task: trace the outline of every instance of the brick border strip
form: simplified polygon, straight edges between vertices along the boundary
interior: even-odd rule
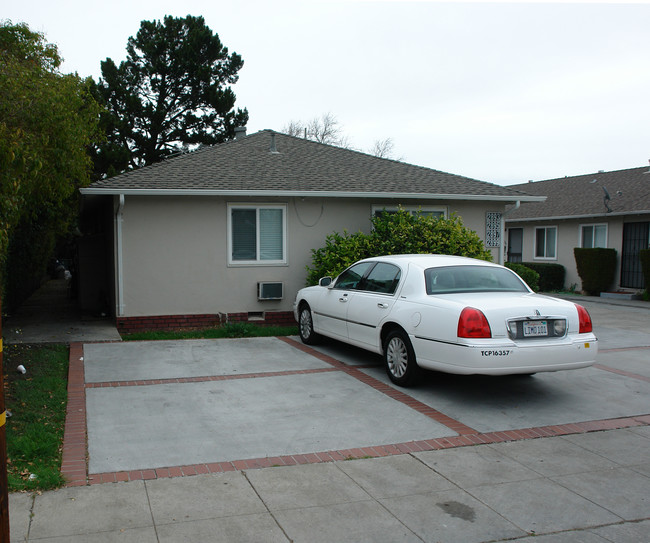
[[[174,384],[236,380],[256,378],[273,377],[331,372],[337,371],[337,368],[317,368],[319,369],[295,370],[290,370],[271,372],[261,372],[232,375],[203,376],[138,380],[110,381],[85,383],[85,389],[94,388],[106,388],[136,386],[144,386],[166,384]]]
[[[470,446],[482,444],[491,444],[547,437],[553,437],[650,425],[650,414],[639,417],[632,417],[549,426],[517,430],[449,437],[369,447],[280,456],[157,468],[138,470],[89,474],[87,484],[96,484],[165,478],[181,477],[274,467],[333,462],[344,460],[393,456],[412,453]]]
[[[85,389],[85,379],[83,357],[83,343],[71,343],[69,349],[68,390],[68,397],[64,430],[61,472],[67,482],[66,486],[83,486],[87,484],[87,435]]]
[[[289,337],[279,337],[277,338],[292,346],[315,357],[348,374],[367,385],[397,401],[398,401],[410,407],[416,411],[451,429],[461,435],[478,434],[476,430],[456,420],[449,417],[425,404],[363,372],[357,366],[349,366],[330,356],[322,353]]]

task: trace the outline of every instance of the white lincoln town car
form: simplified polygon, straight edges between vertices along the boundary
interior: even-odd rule
[[[584,307],[570,302],[534,293],[518,275],[506,267],[470,258],[441,255],[393,255],[362,260],[349,267],[336,278],[323,277],[317,286],[303,288],[297,294],[294,311],[302,341],[310,345],[325,336],[382,354],[389,379],[398,385],[408,386],[416,383],[420,368],[458,374],[477,374],[492,375],[525,374],[587,367],[594,363],[598,348],[590,316]]]

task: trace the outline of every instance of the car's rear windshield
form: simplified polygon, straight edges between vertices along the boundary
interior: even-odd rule
[[[494,292],[498,291],[517,292],[528,292],[526,285],[513,273],[508,269],[496,267],[476,266],[460,266],[438,267],[425,270],[426,292],[430,295],[470,292]]]

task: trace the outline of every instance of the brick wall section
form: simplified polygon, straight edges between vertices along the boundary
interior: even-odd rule
[[[296,322],[291,311],[278,311],[252,315],[247,312],[223,314],[168,315],[156,316],[122,317],[116,318],[116,325],[119,333],[124,334],[147,331],[210,328],[217,327],[228,322],[246,322],[262,326],[294,326]]]

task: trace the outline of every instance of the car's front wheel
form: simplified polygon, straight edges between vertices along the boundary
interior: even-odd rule
[[[304,303],[300,305],[299,314],[299,334],[303,343],[311,345],[318,343],[320,336],[314,332],[312,315],[311,310],[308,304]]]
[[[388,376],[393,383],[404,387],[413,385],[419,375],[420,372],[412,345],[406,333],[401,330],[397,329],[388,333],[384,341],[383,348],[385,366]]]

